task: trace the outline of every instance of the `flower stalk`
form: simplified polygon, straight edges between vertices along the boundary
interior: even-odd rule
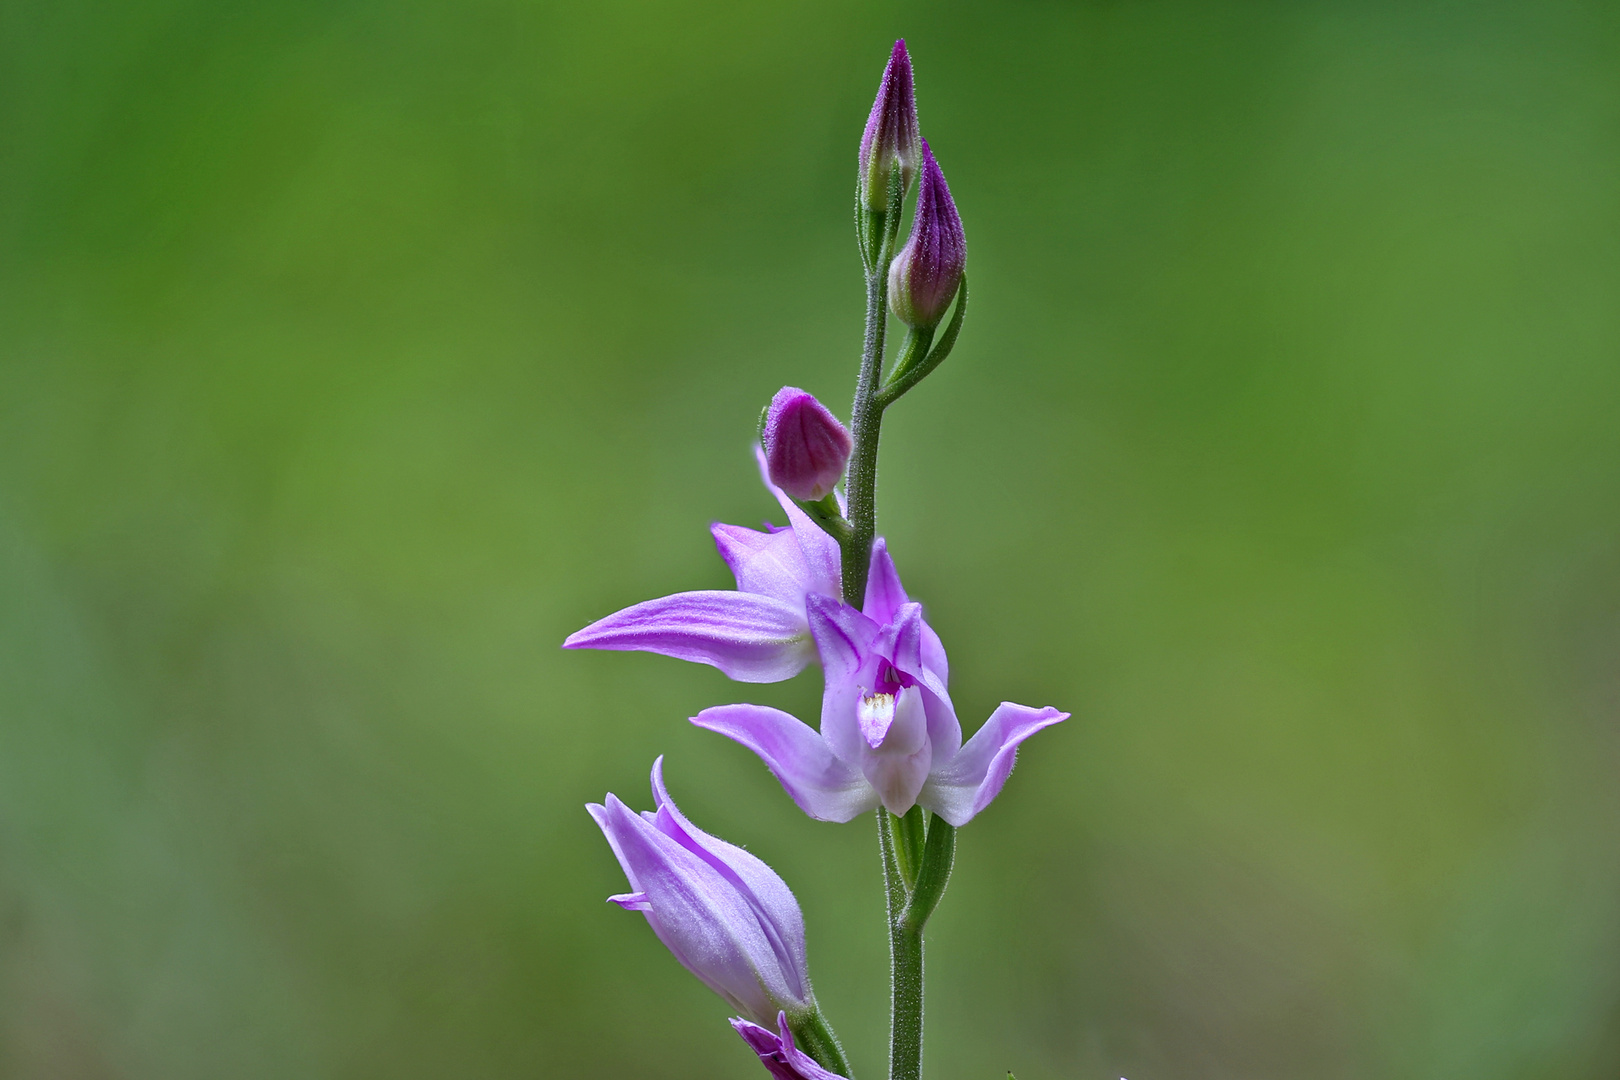
[[[788,518],[786,527],[710,526],[715,545],[735,578],[736,590],[693,590],[643,601],[597,620],[566,638],[565,647],[645,651],[712,666],[739,683],[778,682],[818,662],[824,677],[820,724],[814,727],[781,710],[747,703],[710,707],[691,718],[693,725],[731,738],[756,753],[800,809],[813,819],[845,823],[874,810],[878,825],[891,964],[890,1080],[921,1080],[925,930],[955,866],[956,830],[983,810],[1003,789],[1023,741],[1069,714],[1003,701],[965,742],[950,694],[945,646],[901,583],[886,541],[876,535],[876,479],[883,412],[941,364],[954,348],[966,310],[965,236],[944,175],[918,127],[910,59],[901,40],[893,48],[860,147],[855,218],[868,299],[862,349],[849,429],[805,390],[784,386],[763,412],[756,452],[762,478]],[[660,757],[651,776],[656,809],[637,815],[612,794],[589,808],[630,881],[631,891],[608,899],[642,915],[676,959],[738,1011],[731,1025],[775,1080],[850,1080],[851,1069],[811,990],[805,956],[803,915],[785,882],[758,858],[691,825],[667,795]],[[885,377],[886,321],[892,313],[908,331]],[[911,180],[919,184],[910,234],[896,251]]]
[[[890,176],[886,211],[873,214],[864,175],[857,207],[858,231],[866,270],[867,308],[863,349],[851,419],[852,451],[847,469],[847,528],[831,532],[840,544],[844,603],[857,608],[864,603],[876,527],[875,486],[882,417],[886,408],[942,361],[954,343],[965,306],[965,276],[957,290],[957,309],[937,360],[928,354],[934,325],[912,328],[887,385],[880,385],[894,246],[901,221],[906,178],[898,168]],[[923,927],[943,893],[954,855],[954,829],[936,815],[932,829],[926,828],[923,808],[914,805],[901,817],[880,806],[876,810],[886,894],[891,961],[891,1019],[890,1080],[920,1080],[923,1026]],[[929,888],[920,905],[914,887],[926,880]],[[944,861],[943,868],[929,865],[929,853]],[[931,850],[928,831],[942,838]]]
[[[817,1009],[799,1018],[788,1018],[789,1027],[795,1038],[807,1054],[826,1068],[844,1078],[853,1077],[853,1072],[846,1058],[840,1042],[820,1011]]]
[[[880,807],[878,811],[880,854],[884,869],[891,962],[891,1043],[890,1080],[921,1080],[924,991],[924,926],[944,893],[954,862],[955,828],[935,814],[925,817],[919,808],[899,817]],[[915,878],[907,882],[905,849],[915,844],[921,847]]]
[[[881,229],[881,241],[875,264],[866,267],[867,307],[862,356],[851,419],[852,450],[846,478],[848,537],[840,540],[844,602],[859,607],[864,599],[868,566],[876,531],[875,484],[881,421],[886,402],[879,398],[879,380],[886,336],[888,275],[887,270],[901,217],[904,190],[902,174],[897,169],[890,176],[887,213],[874,224]]]

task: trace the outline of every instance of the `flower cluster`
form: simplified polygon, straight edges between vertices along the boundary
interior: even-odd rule
[[[704,709],[691,722],[734,740],[757,754],[797,806],[813,819],[844,823],[875,809],[880,823],[896,966],[915,955],[914,979],[895,974],[895,1075],[915,1076],[920,1068],[922,927],[942,893],[954,858],[954,832],[986,808],[1008,780],[1020,743],[1069,714],[1004,701],[966,742],[948,689],[949,671],[944,645],[902,583],[886,541],[875,533],[872,487],[882,411],[937,365],[953,345],[965,305],[965,242],[960,218],[936,159],[919,132],[910,60],[902,40],[894,47],[861,144],[856,203],[869,287],[868,334],[851,432],[811,394],[792,386],[777,392],[763,414],[756,456],[764,485],[783,511],[787,524],[756,529],[717,523],[710,530],[737,588],[683,592],[646,601],[604,617],[568,637],[564,647],[645,651],[713,666],[737,682],[785,681],[819,661],[824,689],[818,727],[772,707],[740,703]],[[670,953],[739,1013],[732,1026],[777,1080],[842,1080],[851,1073],[810,989],[803,914],[784,880],[760,859],[693,826],[668,796],[660,757],[651,770],[655,810],[636,814],[613,794],[588,807],[629,880],[631,891],[608,898],[625,910],[640,911]],[[912,330],[905,353],[880,386],[885,286],[888,308]],[[891,259],[903,198],[914,176],[920,181],[909,239]],[[952,327],[934,344],[932,332],[955,301]],[[916,1030],[903,1038],[898,1026],[907,1017]]]

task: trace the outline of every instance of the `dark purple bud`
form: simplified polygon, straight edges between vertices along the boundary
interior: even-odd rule
[[[870,212],[882,212],[887,209],[888,185],[894,169],[899,168],[904,192],[916,172],[920,158],[920,135],[915,102],[912,67],[903,38],[895,43],[868,120],[860,147],[858,183],[860,204]]]
[[[851,436],[845,427],[809,393],[794,387],[783,387],[773,398],[766,412],[762,435],[768,474],[771,482],[796,499],[817,501],[829,495],[843,475],[853,447]]]
[[[943,175],[927,143],[923,139],[921,177],[912,230],[906,244],[894,258],[889,269],[889,301],[895,316],[915,330],[936,327],[959,288],[965,265],[965,236],[962,223]]]

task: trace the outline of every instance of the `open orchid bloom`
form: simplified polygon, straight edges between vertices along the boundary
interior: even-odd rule
[[[566,638],[563,647],[647,651],[715,666],[731,678],[743,682],[776,682],[798,674],[817,656],[807,615],[807,597],[837,597],[841,587],[839,545],[768,479],[763,452],[757,451],[763,480],[788,517],[789,527],[760,530],[718,523],[710,527],[718,549],[736,578],[737,591],[707,590],[679,593],[639,603],[603,618]]]
[[[778,1013],[776,1032],[741,1018],[734,1018],[729,1022],[754,1052],[776,1080],[846,1080],[841,1076],[823,1067],[807,1054],[797,1048],[785,1013]]]
[[[1017,745],[1037,731],[1067,718],[1069,713],[1003,702],[966,745],[947,690],[948,670],[942,643],[904,591],[883,539],[874,546],[864,605],[859,611],[828,596],[812,593],[805,598],[809,624],[826,674],[820,732],[779,709],[741,703],[707,709],[692,719],[696,725],[726,735],[757,753],[798,805],[813,818],[843,823],[880,804],[899,815],[919,804],[955,826],[963,825],[996,798],[1014,765]]]
[[[815,1008],[808,975],[803,917],[794,896],[780,876],[760,859],[695,827],[680,812],[664,788],[661,756],[652,767],[652,784],[657,810],[637,814],[611,793],[603,803],[587,806],[619,860],[633,891],[608,898],[624,909],[642,912],[658,937],[684,966],[744,1015],[767,1023],[784,1009],[798,1016]]]

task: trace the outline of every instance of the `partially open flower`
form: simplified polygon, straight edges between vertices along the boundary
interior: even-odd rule
[[[770,482],[797,499],[816,502],[830,494],[843,475],[853,447],[851,434],[818,400],[808,393],[795,387],[783,387],[773,398],[768,408],[762,432],[762,440]]]
[[[841,1076],[823,1067],[807,1054],[797,1048],[785,1014],[778,1014],[777,1032],[740,1018],[733,1018],[731,1022],[733,1027],[760,1059],[775,1080],[846,1080]]]
[[[887,209],[889,183],[895,169],[899,169],[903,193],[915,174],[920,160],[920,135],[915,102],[912,67],[903,38],[895,43],[861,141],[859,161],[858,190],[861,207],[877,214]]]
[[[623,908],[642,912],[660,940],[683,965],[746,1017],[770,1024],[783,1010],[797,1017],[815,1008],[807,971],[804,925],[799,905],[783,880],[760,859],[693,826],[671,801],[663,785],[661,757],[653,765],[652,782],[657,810],[638,815],[612,794],[587,808],[608,840],[634,891],[608,898]]]
[[[942,172],[924,139],[922,143],[923,165],[912,229],[906,244],[894,258],[889,269],[889,299],[892,311],[903,322],[916,330],[936,327],[956,294],[965,268],[965,236],[962,223]]]

